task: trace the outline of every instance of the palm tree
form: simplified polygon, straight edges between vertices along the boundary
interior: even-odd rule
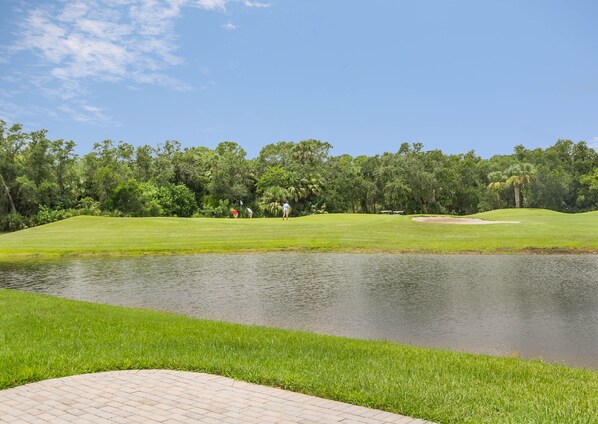
[[[487,188],[488,189],[495,192],[497,199],[497,204],[500,209],[501,206],[500,193],[506,184],[506,176],[500,171],[495,171],[488,174],[489,185],[488,183]]]
[[[314,197],[319,197],[322,193],[323,185],[323,181],[320,175],[310,175],[307,182],[307,190],[309,194],[316,196]]]
[[[289,194],[289,195],[295,203],[297,203],[305,197],[306,197],[307,193],[305,187],[301,185],[301,180],[300,180],[294,185],[289,186],[287,190]]]
[[[294,146],[292,151],[295,159],[302,164],[305,164],[312,160],[314,156],[315,147],[313,143],[305,142],[300,142]]]
[[[319,174],[311,174],[305,177],[295,180],[294,183],[287,188],[290,197],[295,203],[295,207],[299,212],[301,202],[305,200],[309,202],[315,198],[319,197],[322,193],[323,187],[323,180]]]
[[[512,186],[514,190],[516,208],[521,208],[521,191],[523,187],[537,180],[535,167],[529,163],[522,163],[520,164],[515,164],[510,166],[505,172],[509,176],[505,183],[508,186]],[[524,204],[527,203],[524,197]]]
[[[281,187],[277,186],[272,186],[265,190],[259,201],[259,206],[261,210],[271,215],[275,215],[279,214],[282,209],[282,202],[287,199],[289,195],[289,191]]]

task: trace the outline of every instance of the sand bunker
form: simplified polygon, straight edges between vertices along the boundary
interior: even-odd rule
[[[436,217],[417,217],[411,218],[415,221],[420,222],[447,224],[474,225],[499,224],[518,224],[518,221],[490,221],[479,219],[465,218],[443,217],[438,216]]]

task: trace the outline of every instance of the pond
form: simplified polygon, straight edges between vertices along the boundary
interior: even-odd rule
[[[166,311],[196,317],[248,324],[256,324],[368,339],[383,339],[421,346],[506,356],[515,355],[578,366],[598,368],[598,256],[588,255],[400,255],[272,253],[268,254],[214,255],[119,258],[69,259],[44,262],[0,263],[0,287],[43,293],[66,298]]]

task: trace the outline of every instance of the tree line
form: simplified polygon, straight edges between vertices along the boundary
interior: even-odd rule
[[[179,142],[168,140],[156,146],[144,145],[135,147],[128,143],[105,140],[95,144],[90,152],[82,156],[77,155],[75,141],[49,140],[46,130],[25,132],[20,124],[9,126],[0,119],[0,231],[8,231],[45,223],[75,215],[218,217],[230,216],[230,209],[251,207],[257,216],[279,216],[283,201],[290,202],[295,216],[318,213],[377,213],[383,210],[399,210],[409,213],[467,214],[499,208],[534,207],[566,212],[594,210],[598,208],[598,153],[582,141],[559,140],[547,149],[528,149],[521,145],[515,146],[513,154],[482,159],[472,151],[461,154],[445,154],[439,150],[424,151],[422,143],[401,143],[396,151],[370,156],[330,155],[331,144],[313,139],[296,142],[283,141],[266,145],[255,158],[248,158],[244,149],[235,142],[222,142],[214,149],[200,146],[183,148]]]

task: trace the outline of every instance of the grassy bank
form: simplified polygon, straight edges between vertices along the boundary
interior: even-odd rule
[[[521,422],[548,422],[589,423],[598,415],[598,372],[511,358],[500,358],[404,346],[394,343],[357,340],[292,331],[204,321],[174,315],[65,300],[8,290],[0,290],[0,389],[43,379],[97,371],[123,369],[160,368],[208,372],[287,389],[446,423]]]
[[[135,218],[79,217],[0,236],[0,256],[61,255],[115,255],[263,251],[338,251],[446,253],[475,252],[485,253],[554,252],[598,252],[598,212],[569,215],[545,210],[524,209],[520,210],[508,209],[473,215],[481,219],[519,221],[519,224],[481,225],[450,225],[415,222],[408,216],[362,215],[318,215],[291,219],[285,222],[280,219],[237,219]]]

